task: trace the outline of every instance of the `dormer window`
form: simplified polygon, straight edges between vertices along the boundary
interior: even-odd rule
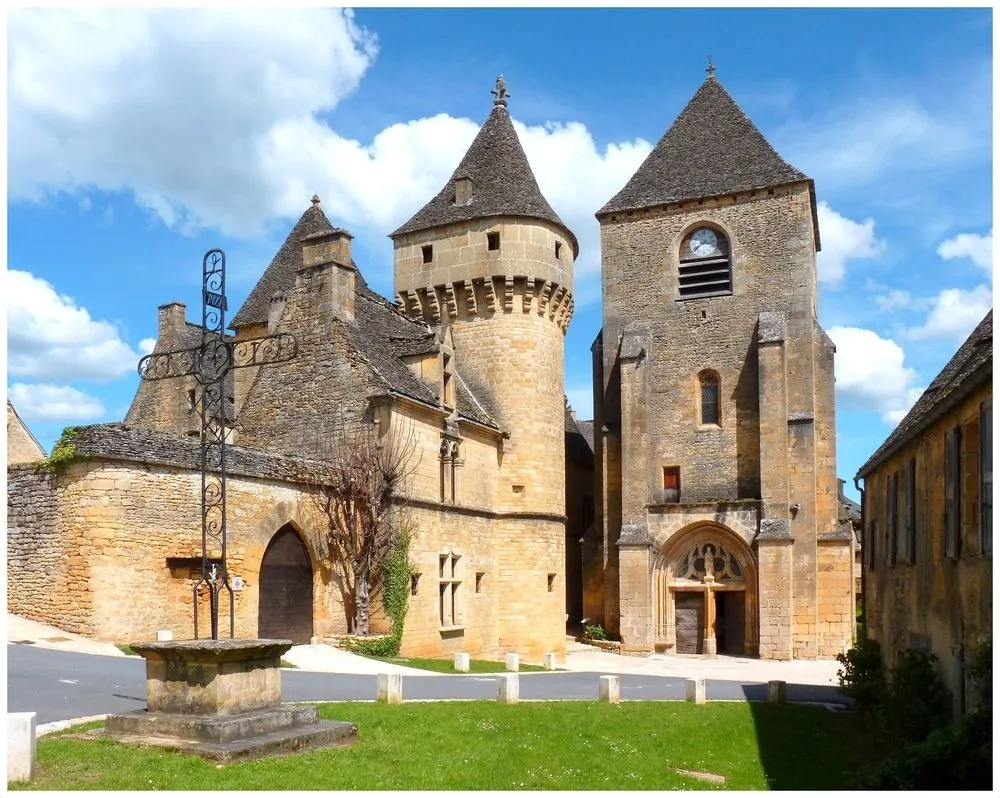
[[[732,272],[729,241],[723,233],[715,228],[704,226],[695,229],[684,238],[681,244],[678,260],[679,264],[678,273],[679,299],[683,300],[732,294]]]

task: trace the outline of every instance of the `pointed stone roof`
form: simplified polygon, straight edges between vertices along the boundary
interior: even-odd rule
[[[507,108],[508,95],[502,77],[498,79],[493,109],[458,166],[442,190],[404,224],[392,233],[390,237],[458,222],[497,216],[518,216],[544,220],[563,227],[570,240],[576,257],[580,249],[575,236],[555,212],[541,193],[512,123]],[[471,181],[471,199],[461,204],[456,203],[457,182],[463,178]]]
[[[277,293],[286,291],[294,284],[295,272],[303,266],[302,253],[302,241],[308,236],[335,229],[322,210],[319,198],[314,195],[311,206],[302,215],[246,300],[231,321],[230,326],[235,328],[246,325],[267,322],[271,297]]]
[[[644,208],[809,180],[807,176],[782,159],[714,76],[711,68],[710,73],[679,116],[625,186],[595,215],[599,218],[610,213]]]

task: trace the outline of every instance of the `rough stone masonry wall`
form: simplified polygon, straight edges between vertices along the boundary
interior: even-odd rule
[[[968,658],[982,636],[993,633],[992,555],[981,553],[979,542],[979,479],[978,448],[980,403],[992,396],[992,387],[986,383],[882,463],[864,478],[865,524],[877,523],[874,570],[867,568],[868,553],[862,551],[866,633],[880,643],[887,667],[895,665],[901,652],[910,647],[928,648],[938,658],[938,671],[958,702],[964,690],[960,653]],[[910,457],[916,459],[916,556],[912,565],[899,558],[893,566],[887,562],[887,480],[893,472],[900,471],[900,519],[905,505],[904,470]],[[963,459],[961,554],[956,560],[945,557],[944,503],[945,499],[945,432],[958,425],[963,429]]]
[[[7,465],[34,462],[45,458],[45,453],[41,446],[36,442],[13,410],[10,404],[8,404],[7,413]]]
[[[60,486],[65,481],[49,469],[23,465],[7,468],[7,608],[9,612],[38,621],[49,623],[71,632],[85,632],[90,605],[89,593],[82,587],[86,580],[86,571],[78,556],[76,542],[65,535],[60,511],[59,496]]]

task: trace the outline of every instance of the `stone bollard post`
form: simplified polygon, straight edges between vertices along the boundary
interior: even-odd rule
[[[786,703],[786,682],[778,680],[768,682],[768,702],[782,704]]]
[[[30,780],[34,774],[36,747],[36,713],[32,712],[7,713],[7,782]]]
[[[379,673],[377,676],[376,695],[376,699],[378,703],[395,704],[402,703],[402,675],[397,673]]]
[[[158,630],[156,633],[156,642],[168,642],[174,640],[174,635],[172,630]]]
[[[618,676],[614,675],[603,675],[599,677],[599,701],[606,702],[612,704],[620,704],[620,681]]]
[[[470,654],[466,652],[459,652],[454,654],[453,666],[456,671],[464,673],[468,673],[470,670]]]
[[[686,694],[686,701],[698,704],[706,704],[706,689],[705,680],[702,676],[697,678],[689,678],[685,680]]]
[[[543,656],[543,666],[545,670],[550,671],[554,671],[556,668],[556,657],[555,653],[545,653]]]
[[[519,669],[519,655],[516,653],[507,653],[505,659],[507,671],[517,672]]]
[[[516,704],[519,700],[519,679],[518,674],[514,673],[500,674],[497,679],[498,690],[497,695],[498,702],[505,704]]]

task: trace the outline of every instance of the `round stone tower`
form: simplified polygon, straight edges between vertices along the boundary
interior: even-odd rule
[[[454,341],[455,375],[504,431],[495,512],[511,544],[498,553],[499,581],[506,584],[499,609],[502,648],[509,619],[511,633],[518,624],[539,625],[531,616],[531,604],[541,599],[530,586],[535,584],[548,605],[552,592],[564,597],[565,545],[564,338],[573,310],[572,277],[578,241],[542,196],[508,114],[506,88],[502,76],[497,80],[493,110],[445,187],[394,234],[396,298],[406,314],[440,328],[449,327]],[[564,635],[564,608],[540,625],[548,627],[545,635]]]

